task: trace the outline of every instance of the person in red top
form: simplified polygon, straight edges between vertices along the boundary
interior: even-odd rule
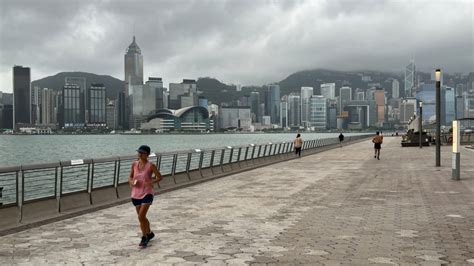
[[[137,151],[138,153],[138,160],[133,162],[128,181],[131,187],[131,199],[134,206],[135,206],[142,233],[142,237],[139,246],[142,247],[146,247],[148,243],[154,236],[154,234],[151,230],[149,221],[146,216],[149,208],[153,201],[154,194],[153,183],[159,183],[162,178],[160,173],[155,165],[147,160],[150,153],[150,147],[142,144]],[[151,178],[154,173],[155,179]]]

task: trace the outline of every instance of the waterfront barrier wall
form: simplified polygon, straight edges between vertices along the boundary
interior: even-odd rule
[[[53,221],[116,205],[129,201],[130,193],[128,178],[132,164],[136,159],[136,155],[128,156],[93,159],[83,159],[40,164],[24,165],[0,168],[0,235],[23,228]],[[175,152],[151,154],[149,160],[157,165],[163,177],[155,193],[161,193],[181,187],[187,186],[274,163],[296,158],[292,141],[279,143],[251,144],[244,146],[228,146],[223,148],[204,150],[199,149]],[[339,138],[304,140],[302,151],[302,156],[308,155],[339,146]],[[372,135],[346,136],[344,144],[365,139]]]

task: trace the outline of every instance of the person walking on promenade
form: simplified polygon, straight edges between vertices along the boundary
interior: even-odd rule
[[[293,143],[294,143],[295,153],[299,157],[301,157],[301,152],[303,141],[301,138],[301,135],[298,133]]]
[[[128,181],[131,187],[131,200],[136,209],[142,235],[139,247],[146,247],[151,239],[155,236],[150,227],[150,223],[146,216],[149,208],[153,201],[154,196],[153,183],[159,183],[162,178],[160,173],[155,164],[147,161],[151,151],[149,146],[143,145],[138,148],[138,160],[133,162]],[[154,173],[155,179],[151,178]]]
[[[344,140],[344,136],[342,132],[341,132],[338,138],[339,138],[340,144],[341,149],[343,145],[344,144],[342,144]]]
[[[374,149],[375,151],[374,158],[378,158],[376,159],[380,160],[380,155],[381,145],[383,142],[383,138],[379,133],[377,130],[376,135],[372,140],[372,141],[374,144]]]

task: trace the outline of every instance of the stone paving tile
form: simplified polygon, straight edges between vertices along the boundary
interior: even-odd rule
[[[249,171],[157,196],[148,214],[156,237],[145,250],[138,249],[139,235],[136,215],[132,206],[127,204],[42,226],[0,238],[0,265],[83,264],[88,265],[105,264],[134,265],[193,265],[207,263],[213,265],[286,265],[290,264],[317,265],[439,265],[447,263],[463,265],[474,262],[474,164],[474,152],[468,151],[462,153],[462,182],[451,181],[450,150],[443,146],[442,168],[434,168],[434,147],[417,148],[400,148],[399,139],[386,137],[380,161],[373,160],[370,141],[366,141],[291,161]]]

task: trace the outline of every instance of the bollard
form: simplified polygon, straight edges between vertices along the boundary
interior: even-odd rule
[[[452,151],[453,152],[452,157],[452,179],[455,180],[460,180],[460,120],[456,120],[452,122],[452,127],[453,131],[452,132],[453,136]]]

